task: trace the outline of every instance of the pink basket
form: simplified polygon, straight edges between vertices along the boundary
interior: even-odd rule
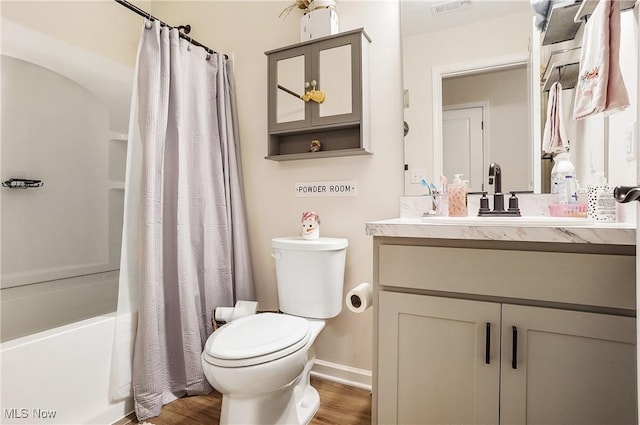
[[[580,203],[578,204],[549,204],[550,215],[556,217],[569,217],[586,218],[587,216],[588,208],[587,204]]]

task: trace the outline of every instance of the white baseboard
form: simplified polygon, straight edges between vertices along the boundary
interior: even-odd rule
[[[371,371],[351,367],[322,360],[316,359],[313,367],[311,371],[311,375],[318,378],[343,384],[371,391],[372,387],[372,375]]]

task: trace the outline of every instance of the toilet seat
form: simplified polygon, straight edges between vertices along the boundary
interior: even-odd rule
[[[207,341],[203,353],[206,360],[209,364],[225,367],[244,367],[260,364],[279,359],[299,350],[306,345],[310,337],[310,326],[308,320],[300,317],[273,313],[262,313],[235,320],[226,324],[212,334]]]

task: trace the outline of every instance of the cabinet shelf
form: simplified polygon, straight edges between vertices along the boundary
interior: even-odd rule
[[[304,128],[294,128],[290,129],[274,130],[270,131],[270,135],[277,136],[283,136],[301,134],[306,134],[314,132],[320,132],[330,130],[336,130],[353,128],[361,126],[359,121],[352,121],[343,123],[331,124],[317,125],[312,127]]]
[[[582,3],[571,2],[555,4],[550,11],[542,43],[543,46],[567,41],[574,39],[582,23],[581,21],[575,22],[574,19]]]
[[[599,2],[595,0],[586,0],[582,1],[571,1],[553,5],[548,16],[548,22],[544,34],[542,44],[543,46],[571,40],[575,38],[583,22],[590,17]],[[621,11],[633,9],[637,0],[620,0],[621,7]]]
[[[277,161],[299,160],[304,159],[311,159],[335,157],[365,155],[369,155],[373,153],[362,148],[354,148],[352,149],[345,149],[328,151],[312,152],[289,154],[282,154],[270,156],[266,156],[265,159]]]
[[[597,5],[599,1],[595,0],[584,0],[581,4],[575,16],[574,22],[579,22],[591,16]],[[636,0],[620,0],[621,7],[621,11],[632,9],[636,5]]]
[[[362,141],[361,125],[352,123],[348,125],[342,124],[333,126],[329,125],[304,129],[286,130],[269,136],[269,155],[265,158],[273,160],[286,160],[316,158],[332,156],[338,156],[357,155],[363,153],[372,153]],[[320,140],[322,147],[319,152],[310,152],[310,145],[312,140]]]

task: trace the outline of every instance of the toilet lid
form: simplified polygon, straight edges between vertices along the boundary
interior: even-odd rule
[[[251,364],[261,363],[262,357],[267,356],[271,360],[281,357],[299,349],[308,342],[310,330],[309,322],[304,318],[282,314],[270,313],[262,313],[235,320],[226,324],[212,334],[207,341],[204,350],[210,362],[217,364],[221,359],[225,365],[232,361],[255,359]]]

